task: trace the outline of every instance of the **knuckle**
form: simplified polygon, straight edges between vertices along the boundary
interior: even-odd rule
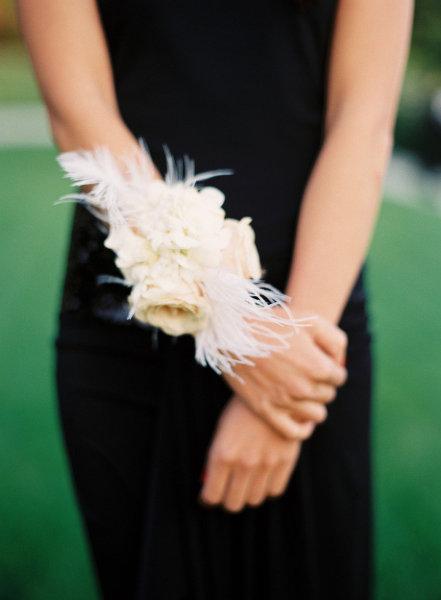
[[[216,465],[229,466],[235,463],[235,456],[233,452],[229,449],[224,448],[218,451],[213,457],[213,463]]]
[[[243,469],[247,470],[251,470],[255,468],[259,465],[259,461],[257,457],[253,456],[244,456],[238,461],[238,465]]]
[[[254,409],[258,416],[262,417],[263,418],[268,418],[271,413],[272,409],[272,405],[268,400],[267,398],[261,398],[257,404],[254,408]]]
[[[291,451],[281,454],[279,461],[279,466],[282,467],[286,467],[291,464],[293,459],[293,455]]]
[[[288,390],[285,386],[278,396],[278,402],[277,400],[278,407],[287,408],[291,406],[292,402],[292,400],[289,389]]]
[[[317,399],[317,392],[316,388],[312,385],[310,385],[306,387],[302,397],[304,400],[313,401]]]
[[[271,470],[275,468],[280,462],[280,460],[278,456],[270,454],[270,455],[265,456],[261,463],[262,468],[266,470]]]
[[[297,387],[298,391],[298,397],[306,399],[312,399],[312,398],[314,394],[312,385],[305,381],[300,381],[302,382],[299,382]]]
[[[278,384],[274,386],[273,391],[273,396],[279,397],[283,397],[282,398],[286,396],[286,386],[284,385]]]
[[[295,397],[301,397],[301,395],[303,387],[303,383],[301,379],[297,376],[290,378],[287,383],[286,392],[288,396]]]

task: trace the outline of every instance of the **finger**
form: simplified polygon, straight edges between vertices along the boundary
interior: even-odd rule
[[[312,434],[315,428],[315,423],[311,421],[309,421],[302,423],[296,422],[298,427],[298,434],[296,439],[301,440],[305,440],[309,438]]]
[[[320,382],[311,381],[313,382],[304,382],[303,387],[303,395],[299,396],[291,397],[291,402],[290,406],[293,406],[293,401],[295,405],[299,402],[312,402],[316,404],[326,404],[331,402],[337,397],[337,387]]]
[[[325,319],[319,319],[312,334],[317,344],[338,363],[342,365],[345,359],[347,348],[348,340],[346,332],[342,329]]]
[[[337,390],[335,386],[320,382],[314,382],[313,385],[314,392],[313,393],[314,400],[317,402],[327,403],[331,402],[336,398],[337,394]]]
[[[319,405],[331,402],[336,398],[337,391],[336,387],[323,383],[304,379],[290,394],[287,390],[282,390],[273,398],[273,404],[280,409],[287,411],[294,415],[298,415],[301,420],[312,420],[317,422],[321,422],[326,418],[327,410]],[[301,401],[301,406],[298,405]],[[299,411],[297,413],[297,406]]]
[[[311,359],[305,369],[305,374],[314,381],[320,382],[339,387],[339,386],[343,385],[347,378],[347,372],[346,368],[340,365],[327,355],[319,348],[315,346]]]
[[[220,503],[224,495],[230,472],[230,468],[226,463],[216,460],[210,459],[206,469],[204,483],[200,495],[202,501],[208,504],[216,504]]]
[[[313,401],[298,399],[291,406],[291,414],[294,419],[301,422],[304,421],[312,421],[315,423],[321,423],[327,418],[327,410],[324,405]]]
[[[232,472],[225,490],[224,496],[222,502],[223,506],[228,510],[232,512],[238,512],[245,506],[248,488],[251,478],[252,471],[249,469],[237,467]]]
[[[263,397],[260,402],[258,415],[279,434],[289,440],[307,439],[313,432],[315,424],[312,422],[299,422],[292,418],[290,413],[290,409],[280,409],[277,407],[270,401]]]
[[[272,426],[275,431],[287,439],[292,440],[305,439],[311,435],[313,428],[313,423],[311,428],[310,422],[303,423],[298,421],[293,418],[288,410],[277,410],[273,408],[266,418],[269,425]],[[289,410],[293,407],[291,406]]]
[[[259,408],[259,416],[278,433],[284,437],[293,440],[298,438],[299,430],[299,425],[290,415],[288,409],[279,408],[270,402],[265,400],[260,403]]]
[[[294,390],[291,394],[288,389],[282,388],[275,393],[270,402],[276,407],[284,412],[290,412],[293,406],[300,398],[300,387],[299,392],[295,393],[294,394]]]
[[[268,495],[272,497],[280,496],[285,491],[294,470],[297,464],[300,453],[301,444],[298,444],[298,447],[292,459],[280,464],[272,473],[268,486]]]
[[[257,506],[261,504],[266,498],[268,494],[269,485],[272,469],[270,468],[261,468],[256,472],[254,477],[250,483],[247,500],[247,503],[251,506]]]

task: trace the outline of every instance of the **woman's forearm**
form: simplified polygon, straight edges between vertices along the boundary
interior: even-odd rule
[[[292,297],[293,308],[299,311],[315,312],[337,324],[368,249],[380,202],[382,184],[391,152],[396,115],[410,42],[414,0],[373,0],[366,2],[359,0],[339,0],[331,48],[326,90],[325,138],[304,193],[293,252],[293,261],[286,292]]]
[[[138,145],[135,137],[125,124],[117,112],[110,106],[104,102],[97,100],[88,103],[87,110],[83,111],[77,111],[73,110],[52,112],[49,109],[49,118],[55,143],[60,151],[65,151],[83,149],[90,149],[97,146],[104,145],[116,156],[120,156],[137,149]]]
[[[29,52],[41,93],[46,105],[54,140],[61,151],[93,148],[98,145],[106,145],[117,157],[137,148],[137,141],[122,120],[117,102],[109,53],[96,1],[54,0],[17,0],[17,10],[21,32]]]
[[[294,247],[293,260],[286,291],[291,297],[294,310],[318,313],[337,324],[362,263],[365,258],[373,230],[380,202],[382,184],[392,145],[392,137],[387,130],[383,131],[354,123],[348,117],[334,126],[327,135],[312,172],[304,193]]]

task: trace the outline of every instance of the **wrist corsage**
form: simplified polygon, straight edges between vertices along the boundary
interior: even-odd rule
[[[172,337],[190,333],[195,338],[195,359],[204,366],[209,365],[216,373],[226,372],[234,376],[232,368],[237,363],[253,364],[252,357],[266,356],[272,351],[287,347],[287,339],[305,319],[295,319],[287,303],[289,297],[262,279],[263,274],[250,217],[246,216],[239,220],[227,218],[223,208],[224,194],[215,187],[201,185],[202,181],[215,176],[233,174],[229,169],[195,174],[193,161],[185,157],[183,161],[175,161],[166,147],[167,171],[164,180],[154,177],[151,158],[142,138],[136,158],[127,156],[122,159],[126,170],[121,168],[107,147],[103,146],[90,150],[69,151],[57,155],[57,161],[75,186],[94,185],[89,193],[67,194],[55,203],[70,201],[80,202],[100,220],[106,231],[105,246],[115,252],[115,263],[121,273],[121,278],[100,275],[99,283],[116,282],[130,287],[128,317],[161,330]],[[276,306],[282,307],[285,317],[272,309]]]

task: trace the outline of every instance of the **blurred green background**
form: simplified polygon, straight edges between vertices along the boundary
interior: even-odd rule
[[[54,394],[53,348],[56,314],[63,272],[71,208],[65,205],[54,207],[53,202],[68,189],[56,165],[39,96],[27,58],[18,39],[11,3],[0,0],[0,178],[1,182],[0,223],[1,320],[0,437],[1,492],[0,501],[0,600],[92,600],[98,598],[84,536],[74,499],[57,418]],[[441,138],[438,130],[436,93],[441,87],[441,3],[437,0],[418,0],[412,48],[396,129],[396,146],[385,186],[384,201],[369,256],[368,271],[376,369],[374,441],[375,478],[376,598],[388,600],[441,600],[441,345]]]

